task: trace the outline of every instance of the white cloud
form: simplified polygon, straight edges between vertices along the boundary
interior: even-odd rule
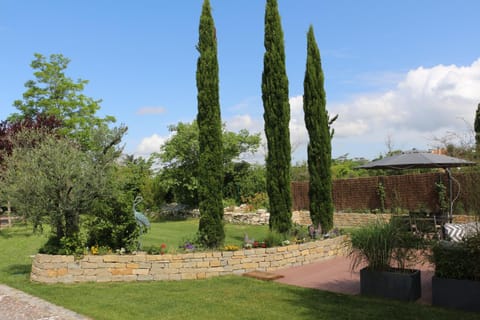
[[[290,121],[289,125],[290,133],[290,142],[291,140],[292,151],[303,149],[307,146],[308,142],[308,133],[305,124],[304,120],[303,103],[303,96],[297,96],[289,99],[290,107]]]
[[[166,112],[166,109],[163,107],[143,107],[137,110],[137,112],[138,115],[149,115],[158,114],[162,114]]]
[[[308,142],[308,134],[304,123],[303,100],[303,96],[298,96],[290,98],[291,117],[289,125],[290,131],[290,137],[292,148],[292,152],[305,149]],[[246,129],[251,133],[261,133],[262,143],[262,147],[259,149],[258,154],[253,157],[253,160],[262,163],[266,153],[266,140],[264,132],[264,121],[262,117],[255,118],[248,114],[243,114],[241,115],[237,115],[227,120],[226,125],[227,129],[233,131],[238,131],[242,129]]]
[[[139,156],[148,156],[152,153],[160,151],[160,147],[167,141],[169,137],[164,137],[160,136],[157,134],[153,134],[152,136],[143,138],[136,150],[135,154]]]
[[[439,65],[428,68],[419,67],[404,74],[391,89],[379,92],[360,94],[347,101],[326,102],[329,115],[340,115],[333,125],[336,133],[332,142],[334,155],[349,153],[351,157],[360,156],[373,158],[386,151],[386,139],[390,136],[394,148],[406,150],[411,148],[426,149],[434,144],[433,137],[443,137],[449,132],[465,132],[465,121],[472,122],[480,97],[480,58],[468,66]],[[305,159],[308,134],[304,124],[303,101],[302,96],[290,97],[291,114],[290,133],[294,161]],[[242,113],[225,120],[228,130],[236,131],[246,129],[253,133],[260,132],[265,143],[263,118],[259,116],[255,117],[247,113]],[[167,139],[156,135],[144,139],[138,148],[138,152],[145,153],[159,150],[160,145]],[[267,150],[264,146],[256,157],[261,160]]]
[[[375,141],[383,143],[390,133],[397,145],[422,148],[431,143],[430,139],[434,136],[444,136],[447,131],[465,131],[465,123],[461,118],[470,122],[474,116],[476,107],[480,99],[480,58],[468,66],[440,65],[429,68],[422,67],[409,71],[393,89],[375,94],[367,94],[359,95],[347,102],[333,103],[328,105],[331,114],[339,114],[339,118],[333,125],[336,131],[336,138],[349,139],[363,137],[365,141]]]
[[[238,131],[242,129],[246,129],[252,133],[263,132],[263,119],[256,119],[251,116],[252,115],[246,114],[241,115],[236,115],[226,121],[226,126],[228,130],[233,131]]]

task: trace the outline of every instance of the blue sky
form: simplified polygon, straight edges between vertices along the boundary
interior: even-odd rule
[[[464,140],[470,138],[469,131],[477,105],[480,101],[480,49],[478,21],[480,1],[472,0],[447,1],[419,0],[391,1],[375,0],[351,1],[341,0],[278,0],[284,33],[291,108],[291,134],[295,162],[306,158],[307,135],[303,123],[302,100],[306,53],[306,32],[312,23],[321,53],[326,82],[327,108],[332,115],[338,113],[332,151],[334,158],[347,153],[352,157],[365,157],[371,159],[387,151],[386,139],[397,149],[428,149],[438,144],[437,139],[453,133]],[[164,1],[126,1],[0,0],[0,38],[3,44],[0,54],[0,120],[15,112],[11,102],[22,97],[25,82],[33,77],[30,65],[35,52],[44,54],[61,53],[72,60],[66,74],[72,78],[89,80],[85,93],[94,98],[103,100],[101,114],[112,115],[130,128],[124,141],[126,152],[144,156],[156,150],[169,136],[168,125],[192,121],[197,113],[195,75],[197,58],[198,26],[202,0]],[[220,93],[222,117],[230,131],[245,128],[253,132],[263,132],[263,108],[261,100],[261,76],[263,65],[263,37],[265,0],[211,0],[217,32],[220,73]],[[262,159],[262,150],[254,159]]]

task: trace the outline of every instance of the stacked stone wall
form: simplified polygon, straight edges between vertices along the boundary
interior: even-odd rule
[[[273,271],[284,268],[312,263],[318,261],[346,254],[346,236],[340,236],[335,238],[301,244],[270,248],[243,249],[236,251],[225,251],[199,252],[180,254],[150,255],[142,253],[134,255],[88,255],[80,259],[76,259],[72,256],[62,256],[38,254],[33,258],[31,280],[35,282],[50,283],[108,282],[181,280],[194,279],[202,279],[225,275],[240,274],[252,271]]]
[[[392,215],[387,213],[383,214],[363,213],[334,213],[334,227],[339,228],[345,228],[358,227],[378,221],[389,221]],[[229,223],[236,223],[258,225],[268,225],[269,213],[264,210],[258,210],[257,213],[253,212],[225,212],[224,217],[225,221]],[[299,211],[293,211],[292,216],[292,221],[297,224],[307,226],[312,224],[309,211],[303,210]],[[453,215],[453,222],[458,223],[465,223],[475,221],[476,216],[468,215]]]

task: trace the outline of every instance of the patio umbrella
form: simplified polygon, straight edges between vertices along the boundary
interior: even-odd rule
[[[444,155],[430,153],[422,151],[413,150],[411,151],[405,152],[373,161],[357,167],[359,169],[396,169],[400,170],[405,169],[434,168],[441,168],[445,169],[448,175],[449,185],[449,198],[450,206],[448,215],[448,219],[451,220],[453,212],[453,205],[454,201],[452,195],[452,182],[454,179],[451,174],[450,168],[455,167],[468,166],[472,166],[476,164],[475,162],[468,161],[461,159]]]

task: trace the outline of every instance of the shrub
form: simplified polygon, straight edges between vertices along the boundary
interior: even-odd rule
[[[267,248],[268,247],[282,246],[283,241],[287,240],[288,238],[289,237],[285,234],[280,233],[275,231],[269,231],[264,241],[264,242]]]
[[[139,228],[134,218],[133,212],[129,211],[130,208],[117,198],[112,198],[99,205],[95,208],[95,216],[87,220],[86,224],[86,228],[88,232],[86,245],[89,247],[97,245],[107,247],[115,250],[123,248],[128,252],[137,251],[141,245],[138,240],[139,234]]]
[[[296,240],[300,240],[304,241],[310,236],[307,227],[298,224],[294,224],[290,232],[291,236]]]
[[[435,276],[443,278],[448,278],[462,280],[471,280],[480,281],[480,234],[479,232],[461,242],[440,241],[432,247],[431,262],[435,263]]]
[[[264,208],[268,210],[269,206],[269,201],[267,193],[262,192],[256,193],[252,196],[242,197],[241,201],[251,208],[255,209],[256,210],[262,208]]]

